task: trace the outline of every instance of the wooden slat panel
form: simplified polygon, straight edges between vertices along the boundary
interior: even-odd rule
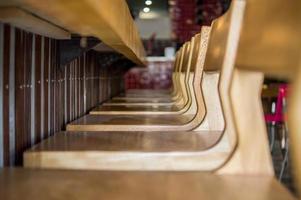
[[[52,41],[51,47],[52,47],[51,59],[52,61],[50,71],[50,79],[49,77],[50,85],[50,109],[52,112],[50,114],[50,125],[51,133],[53,133],[56,131],[54,130],[55,126],[54,122],[55,116],[55,112],[54,108],[55,102],[54,103],[55,97],[55,92],[54,94],[55,89],[53,81],[54,77],[54,71],[56,63],[55,51],[56,51],[55,41]]]
[[[66,74],[66,118],[67,122],[71,121],[70,116],[70,82],[71,84],[70,77],[70,65],[69,65],[65,67],[67,71]]]
[[[82,115],[97,104],[100,90],[106,91],[105,85],[99,85],[99,81],[96,77],[100,76],[107,77],[108,68],[100,69],[96,52],[88,52],[76,59],[65,68],[61,69],[58,62],[58,48],[57,41],[43,37],[6,25],[4,31],[4,51],[1,60],[4,63],[3,68],[3,97],[3,127],[3,143],[0,147],[3,152],[5,165],[21,164],[23,151],[30,146],[39,142],[47,136],[63,129],[66,123]],[[48,78],[50,85],[46,82]]]
[[[36,78],[35,75],[35,49],[36,51],[35,41],[36,35],[33,35],[32,40],[32,50],[31,55],[32,53],[31,62],[31,75],[30,73],[31,79],[31,100],[30,98],[31,106],[31,126],[31,134],[30,138],[31,142],[31,145],[34,145],[35,143],[35,107],[36,104],[35,103],[35,84],[36,80],[34,79]]]
[[[24,124],[26,133],[24,137],[24,148],[26,148],[30,147],[31,143],[31,106],[35,106],[31,104],[31,88],[32,90],[31,83],[31,78],[32,71],[31,73],[32,63],[32,42],[33,34],[29,33],[24,33],[24,45],[25,61],[24,59],[25,66],[24,64],[25,70],[25,97],[24,114],[26,117],[24,121]]]
[[[16,137],[15,130],[16,120],[15,116],[16,114],[15,110],[16,108],[15,103],[16,105],[15,98],[16,89],[15,72],[15,49],[16,45],[15,36],[16,29],[12,27],[10,27],[10,46],[9,51],[10,56],[9,61],[9,119],[9,149],[10,165],[14,165],[15,163],[15,155]]]
[[[44,41],[44,75],[43,73],[44,79],[44,113],[43,111],[44,119],[44,137],[46,137],[49,135],[48,128],[48,106],[49,100],[48,96],[49,82],[49,38],[45,38]]]
[[[10,27],[6,25],[5,25],[3,35],[5,39],[3,45],[3,53],[3,104],[3,144],[4,162],[4,166],[9,166],[10,161],[9,154],[10,156],[9,149],[9,85],[10,87],[9,80],[9,68],[10,62],[9,64],[10,52],[10,39],[11,41],[10,34]],[[0,60],[1,59],[1,55],[0,56]],[[1,50],[0,52],[2,55]]]
[[[24,81],[25,75],[24,77],[25,72],[24,67],[24,55],[23,51],[24,41],[24,36],[23,38],[24,33],[20,30],[16,29],[16,37],[15,62],[16,66],[15,70],[16,74],[16,80],[15,78],[16,84],[16,111],[15,109],[16,117],[16,142],[15,140],[16,146],[16,163],[21,165],[22,161],[22,154],[24,149],[23,146],[23,140],[25,133],[26,135],[24,124],[25,116],[24,112],[25,92],[24,86],[25,80]]]
[[[45,134],[44,125],[45,121],[44,121],[45,97],[45,90],[44,92],[46,82],[45,81],[44,72],[45,74],[45,67],[44,63],[45,57],[45,37],[41,37],[41,113],[39,115],[41,118],[41,139],[45,139]]]

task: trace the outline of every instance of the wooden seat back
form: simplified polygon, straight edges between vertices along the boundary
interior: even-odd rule
[[[301,107],[300,103],[301,95],[301,67],[300,63],[301,49],[301,2],[297,0],[288,2],[283,0],[263,1],[253,0],[255,1],[247,1],[241,34],[237,49],[237,56],[235,61],[236,73],[239,78],[247,73],[263,73],[270,77],[275,77],[290,80],[293,84],[290,91],[289,102],[289,129],[292,159],[294,172],[298,186],[299,192],[301,192],[301,161],[300,157],[301,147],[300,143],[301,139],[301,128],[300,124],[301,114]],[[260,117],[261,122],[263,123],[263,117]],[[258,99],[258,94],[255,95]]]
[[[227,135],[230,146],[233,148],[233,152],[226,163],[218,171],[218,173],[238,173],[261,174],[272,175],[273,171],[268,146],[267,137],[260,96],[264,74],[275,77],[280,77],[290,79],[295,82],[291,99],[290,119],[293,156],[293,162],[295,166],[300,191],[300,170],[301,162],[296,152],[300,153],[300,127],[299,123],[301,110],[299,100],[301,96],[300,64],[301,42],[300,36],[301,30],[301,4],[298,0],[288,4],[281,0],[270,2],[263,2],[255,0],[246,1],[237,0],[233,1],[229,12],[219,19],[214,22],[212,29],[205,67],[210,71],[222,70],[219,84],[219,88],[226,124],[225,135]]]

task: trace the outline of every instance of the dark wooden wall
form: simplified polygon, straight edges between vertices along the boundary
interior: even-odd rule
[[[64,130],[66,124],[83,115],[96,105],[119,93],[122,89],[122,75],[111,77],[107,67],[103,67],[97,59],[99,59],[98,53],[92,50],[85,53],[62,68],[58,62],[59,49],[58,48],[58,41],[48,38],[33,34],[11,27],[8,25],[0,24],[0,166],[22,165],[22,155],[25,150],[43,139],[61,130]]]

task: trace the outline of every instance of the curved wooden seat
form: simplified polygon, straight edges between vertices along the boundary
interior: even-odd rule
[[[117,106],[120,104],[115,104],[115,106],[111,106],[107,105],[103,106],[99,106],[92,110],[89,114],[110,115],[137,115],[141,114],[152,115],[176,115],[188,113],[195,113],[199,110],[204,110],[204,101],[202,97],[203,95],[199,84],[205,84],[202,81],[203,65],[198,63],[199,61],[199,55],[205,48],[200,48],[201,40],[201,33],[191,40],[192,44],[192,51],[189,59],[186,59],[189,65],[187,68],[193,68],[195,73],[191,72],[186,74],[186,85],[185,87],[188,93],[188,100],[184,103],[177,104],[174,102],[167,105],[164,103],[150,103],[152,104],[144,103],[139,103]],[[157,105],[156,109],[153,109],[154,105]],[[203,42],[207,42],[204,38]],[[149,109],[150,106],[152,110]]]
[[[225,160],[229,153],[225,149],[205,154],[202,152],[208,149],[216,143],[223,132],[215,131],[201,131],[199,132],[154,132],[150,133],[144,132],[136,132],[132,133],[122,132],[103,132],[100,134],[97,132],[76,132],[72,133],[68,132],[59,133],[37,145],[24,153],[24,166],[34,168],[45,168],[86,169],[135,170],[209,170],[216,167],[220,160]]]
[[[57,200],[74,199],[84,199],[88,200],[101,199],[109,199],[138,200],[155,199],[162,200],[171,199],[176,200],[187,199],[211,199],[217,200],[224,199],[239,200],[243,199],[272,200],[282,199],[291,200],[295,199],[283,186],[272,177],[260,176],[256,177],[233,175],[216,175],[207,173],[193,172],[124,172],[102,171],[77,171],[55,170],[35,170],[6,168],[8,169],[0,169],[0,187],[1,197],[6,200],[20,199],[29,200],[38,200],[42,198],[46,200],[57,199]]]
[[[165,115],[178,114],[177,112],[181,110],[182,109],[177,106],[173,105],[167,106],[133,106],[127,105],[129,106],[99,106],[93,109],[90,113],[92,115],[97,115],[101,114],[106,115],[153,115]]]
[[[236,173],[273,175],[273,171],[271,161],[266,135],[266,131],[263,119],[261,104],[259,100],[259,96],[263,77],[260,73],[249,72],[237,73],[234,64],[237,44],[239,43],[239,35],[242,25],[244,13],[245,1],[233,1],[229,12],[214,22],[210,36],[209,46],[206,57],[205,67],[214,71],[219,70],[222,66],[219,85],[219,91],[222,102],[226,124],[223,136],[219,143],[209,150],[212,152],[217,151],[223,147],[233,152],[229,157],[219,164],[221,166],[217,173]],[[137,125],[132,127],[126,126],[118,126],[115,130],[127,130],[128,127],[134,128],[141,127]],[[252,123],[251,125],[249,116],[239,114],[242,113],[252,113]],[[261,157],[251,157],[247,154],[251,152]],[[98,130],[106,130],[106,125],[102,126],[98,126]],[[150,127],[142,127],[146,130],[151,129]],[[254,8],[251,3],[249,8]],[[252,147],[256,145],[256,150]],[[236,98],[238,96],[241,98]]]
[[[188,116],[174,115],[169,116],[163,115],[152,115],[148,116],[142,115],[124,115],[120,116],[112,115],[87,115],[72,122],[67,125],[67,130],[70,131],[159,131],[165,128],[167,129],[178,130],[184,125],[188,123],[193,119],[193,115]]]
[[[193,85],[192,83],[196,66],[196,56],[189,56],[193,51],[195,54],[199,47],[199,36],[196,36],[195,42],[193,38],[193,40],[184,44],[184,46],[177,52],[175,62],[175,71],[173,74],[173,82],[174,88],[169,93],[165,90],[158,91],[154,90],[153,91],[147,90],[143,90],[140,92],[127,92],[123,98],[119,96],[117,100],[114,98],[110,101],[103,103],[102,106],[110,106],[133,105],[145,106],[160,105],[180,105],[185,106],[185,104],[189,103],[194,96],[194,92],[192,91]],[[197,44],[190,44],[194,42]],[[189,60],[194,59],[191,61]]]
[[[262,108],[259,98],[261,90],[263,75],[261,72],[254,72],[249,70],[260,69],[261,65],[257,66],[258,63],[247,62],[237,65],[236,60],[236,54],[242,48],[249,49],[248,46],[239,47],[241,41],[246,42],[240,39],[240,31],[245,31],[245,28],[249,26],[248,20],[253,19],[264,12],[264,16],[272,16],[275,10],[279,10],[284,4],[281,0],[274,2],[272,10],[267,2],[264,7],[259,2],[253,1],[248,4],[244,1],[240,0],[233,0],[230,11],[218,20],[214,22],[210,36],[209,48],[206,57],[206,64],[214,71],[218,70],[221,65],[222,69],[219,88],[226,122],[223,138],[213,147],[208,150],[212,152],[216,151],[216,147],[222,144],[228,144],[227,153],[231,152],[227,158],[214,169],[214,172],[218,174],[244,174],[244,179],[251,175],[254,180],[260,175],[265,177],[270,180],[273,180],[273,172],[262,113]],[[288,16],[294,22],[296,16],[300,16],[295,7],[300,4],[289,5],[289,9],[281,12]],[[268,24],[272,18],[273,27],[280,31],[282,26],[281,20],[268,17]],[[297,125],[299,113],[295,111],[292,116],[292,123],[299,131],[300,124]],[[297,167],[299,163],[296,150],[300,147],[293,146],[295,154],[294,162]],[[299,43],[292,45],[299,54],[301,51]],[[301,81],[301,74],[297,74],[298,80],[297,89],[300,89]],[[295,98],[294,105],[298,112],[301,104],[299,102],[298,106]],[[263,47],[269,49],[273,43],[267,43]],[[286,48],[276,48],[280,53],[287,50]],[[249,30],[254,31],[257,25],[254,23]],[[251,48],[263,48],[259,45],[255,45]],[[258,60],[265,61],[263,54]],[[295,30],[293,27],[285,26],[289,30]],[[297,65],[296,68],[291,68],[296,71],[301,67]],[[288,36],[294,35],[296,31],[292,31]],[[285,59],[288,64],[290,64],[291,59]],[[265,21],[260,18],[254,21]],[[301,93],[297,92],[296,99]],[[300,135],[293,135],[297,139]],[[239,182],[236,178],[233,183]],[[247,38],[250,44],[250,37]],[[293,145],[297,145],[296,140]],[[300,168],[296,168],[298,173]],[[285,46],[285,43],[279,43]],[[253,69],[249,64],[255,67]],[[141,157],[139,162],[143,161]],[[256,186],[259,183],[257,179]],[[282,67],[280,71],[285,69]],[[300,32],[300,26],[298,30]]]
[[[184,106],[190,99],[190,91],[192,87],[193,86],[189,83],[189,79],[193,79],[193,73],[195,69],[195,63],[191,64],[190,61],[191,57],[189,55],[194,51],[191,46],[198,47],[195,45],[190,44],[195,41],[191,41],[184,44],[183,46],[176,55],[175,66],[176,71],[174,75],[173,84],[175,85],[174,90],[169,96],[166,92],[162,93],[154,91],[150,93],[142,92],[143,93],[130,94],[131,97],[140,97],[139,99],[133,98],[113,99],[102,104],[102,106],[110,106],[133,105],[140,105],[145,106],[150,105],[148,106],[157,105],[173,105],[175,104]],[[165,101],[166,98],[169,101]],[[157,102],[153,102],[154,99]],[[199,40],[199,38],[196,39]]]
[[[127,91],[126,89],[126,94],[146,94],[146,95],[151,93],[165,95],[163,94],[167,94],[169,95],[172,91],[172,89],[128,89]],[[175,69],[174,70],[175,72]]]
[[[125,105],[130,105],[130,103],[134,103],[134,107],[137,103],[143,103],[141,104],[146,103],[170,103],[174,101],[171,97],[161,98],[154,98],[150,97],[149,99],[141,99],[137,98],[120,100],[116,99],[118,100],[109,101],[107,102],[114,103],[128,103]],[[109,106],[108,104],[107,106]]]

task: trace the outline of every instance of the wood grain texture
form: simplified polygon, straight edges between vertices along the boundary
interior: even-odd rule
[[[5,6],[14,6],[19,7],[34,14],[44,20],[48,21],[57,26],[61,27],[70,32],[79,34],[85,36],[93,36],[98,38],[106,44],[138,64],[144,64],[144,60],[145,52],[137,30],[126,2],[122,0],[117,0],[113,1],[109,0],[94,1],[84,0],[74,1],[58,0],[46,2],[47,1],[42,2],[38,0],[22,0],[24,1],[13,0],[9,1],[5,0],[1,0],[0,5]]]
[[[19,28],[27,31],[33,33],[57,39],[69,39],[71,38],[71,34],[64,30],[52,24],[33,15],[32,14],[21,9],[16,7],[0,7],[0,21],[4,23],[7,23]]]
[[[79,85],[77,88],[77,95],[72,100],[70,96],[65,95],[63,79],[66,79],[65,71],[60,68],[58,60],[58,42],[52,39],[43,37],[20,29],[14,28],[6,24],[4,26],[4,41],[3,62],[4,71],[3,76],[3,87],[4,133],[4,145],[0,146],[4,153],[5,163],[6,166],[18,164],[22,165],[22,159],[23,151],[32,145],[40,142],[42,138],[45,138],[63,129],[66,123],[65,119],[64,104],[65,99],[69,101],[79,98],[83,99],[83,95],[79,95]],[[77,77],[71,76],[76,79],[78,85],[80,77],[83,83],[93,79],[94,83],[93,89],[85,87],[81,88],[83,92],[88,96],[93,96],[93,101],[91,101],[88,110],[95,106],[98,101],[98,91],[105,90],[104,85],[97,84],[101,81],[99,77],[107,75],[108,67],[101,71],[96,70],[101,67],[97,60],[98,54],[94,52],[87,52],[82,57],[77,59],[82,61],[85,68],[94,68],[96,69],[86,76],[84,81],[84,73],[81,77],[77,72]],[[83,113],[87,112],[87,108],[83,108],[82,113],[79,112],[79,100],[77,100],[77,111],[70,120],[80,117]],[[66,69],[70,69],[70,64],[67,64]],[[44,47],[42,50],[42,39],[44,42]],[[42,72],[42,63],[45,69]],[[79,60],[75,65],[80,65]],[[113,87],[119,87],[118,84]],[[17,162],[15,164],[15,157]]]
[[[207,173],[193,172],[119,172],[103,171],[104,172],[86,171],[32,170],[22,169],[2,169],[0,172],[0,191],[3,198],[7,200],[15,199],[34,200],[42,198],[46,200],[56,198],[57,200],[70,199],[110,199],[139,200],[150,199],[169,200],[192,199],[210,199],[219,200],[228,199],[239,200],[243,199],[250,200],[278,200],[283,199],[290,200],[295,199],[291,194],[272,177],[260,176],[262,177],[247,176],[215,175]]]
[[[21,165],[22,161],[22,152],[25,150],[24,145],[24,139],[26,133],[25,130],[25,115],[24,110],[25,86],[24,81],[25,75],[24,54],[22,53],[24,48],[24,41],[23,32],[19,30],[16,30],[16,46],[15,50],[16,68],[15,74],[16,80],[15,86],[16,84],[16,91],[15,95],[16,99],[16,108],[15,106],[16,117],[15,122],[16,120],[16,131],[15,136],[19,139],[15,141],[16,149],[16,163]]]

